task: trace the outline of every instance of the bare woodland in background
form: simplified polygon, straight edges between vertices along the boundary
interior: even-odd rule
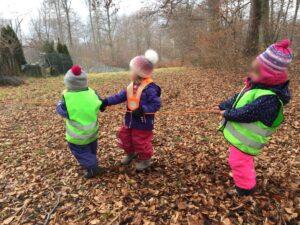
[[[38,16],[31,19],[30,36],[23,37],[20,28],[21,19],[10,21],[23,44],[27,61],[32,62],[38,61],[41,53],[43,44],[47,41],[60,42],[68,46],[74,62],[82,64],[86,68],[96,68],[102,65],[108,65],[127,69],[129,59],[136,55],[142,54],[146,49],[151,48],[156,49],[161,57],[161,66],[170,66],[193,65],[220,67],[238,65],[270,44],[282,38],[292,38],[294,48],[299,47],[300,39],[298,15],[300,0],[179,0],[161,0],[145,1],[143,8],[133,14],[124,16],[119,14],[119,0],[84,0],[88,14],[88,18],[80,18],[77,13],[72,7],[72,0],[44,0],[39,9]]]

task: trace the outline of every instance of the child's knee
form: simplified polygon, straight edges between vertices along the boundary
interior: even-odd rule
[[[121,127],[118,131],[117,134],[117,138],[121,143],[125,143],[130,141],[131,143],[131,130],[125,127]]]
[[[133,137],[133,142],[134,150],[138,155],[139,160],[146,160],[150,159],[153,155],[153,148],[151,140],[145,140],[141,141],[140,139],[134,139]]]
[[[248,155],[233,147],[231,147],[230,150],[230,154],[228,160],[229,165],[233,173],[239,176],[253,176],[253,173],[255,177],[254,163],[253,160],[253,156]]]

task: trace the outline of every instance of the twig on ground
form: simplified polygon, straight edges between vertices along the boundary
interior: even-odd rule
[[[17,224],[20,224],[20,222],[27,209],[27,208],[31,201],[32,200],[28,199],[27,200],[26,199],[22,208],[22,212],[17,221]]]
[[[111,225],[115,222],[117,221],[117,218],[118,220],[120,216],[125,210],[126,212],[127,208],[125,208],[119,213],[118,214],[118,215],[111,220],[107,225]]]
[[[59,193],[58,193],[53,189],[54,192],[57,197],[57,199],[56,203],[49,213],[47,213],[47,215],[46,219],[44,223],[44,225],[46,225],[50,222],[51,216],[56,210],[58,207],[60,203],[61,194]]]

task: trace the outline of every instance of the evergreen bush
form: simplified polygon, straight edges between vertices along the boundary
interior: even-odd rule
[[[44,62],[43,67],[48,68],[49,68],[49,75],[57,75],[66,73],[72,66],[73,62],[68,50],[67,46],[65,44],[61,44],[59,40],[57,44],[56,49],[56,51],[54,47],[54,42],[45,42],[45,46],[43,48],[45,54],[44,55]]]
[[[9,26],[6,26],[1,28],[0,33],[0,74],[13,75],[17,75],[20,73],[22,64],[23,65],[27,63],[26,62],[23,51],[22,46],[22,45],[13,29]]]

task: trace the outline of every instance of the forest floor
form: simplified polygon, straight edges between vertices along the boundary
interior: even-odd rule
[[[155,149],[154,162],[150,172],[136,174],[133,166],[127,168],[120,166],[119,162],[123,155],[122,150],[117,147],[115,135],[123,120],[124,105],[110,108],[99,116],[100,126],[100,133],[98,157],[102,166],[106,168],[106,172],[100,177],[92,180],[85,180],[79,167],[68,149],[64,138],[65,128],[63,120],[55,112],[55,105],[60,98],[63,88],[63,77],[32,79],[27,80],[25,85],[14,88],[0,88],[0,224],[43,224],[49,212],[53,209],[49,224],[187,224],[191,225],[206,224],[266,224],[298,224],[300,199],[299,192],[299,154],[300,149],[299,79],[294,72],[291,76],[291,88],[293,92],[293,100],[285,109],[286,120],[260,156],[256,158],[258,189],[254,196],[240,198],[232,194],[233,182],[227,162],[228,145],[217,129],[220,118],[216,115],[205,112],[190,114],[184,113],[185,111],[212,107],[241,89],[243,75],[203,69],[172,68],[157,70],[155,80],[163,89],[161,111],[174,113],[157,113],[154,145]],[[90,87],[94,88],[101,96],[107,96],[115,93],[127,86],[128,78],[124,72],[115,74],[94,74],[90,76]]]

